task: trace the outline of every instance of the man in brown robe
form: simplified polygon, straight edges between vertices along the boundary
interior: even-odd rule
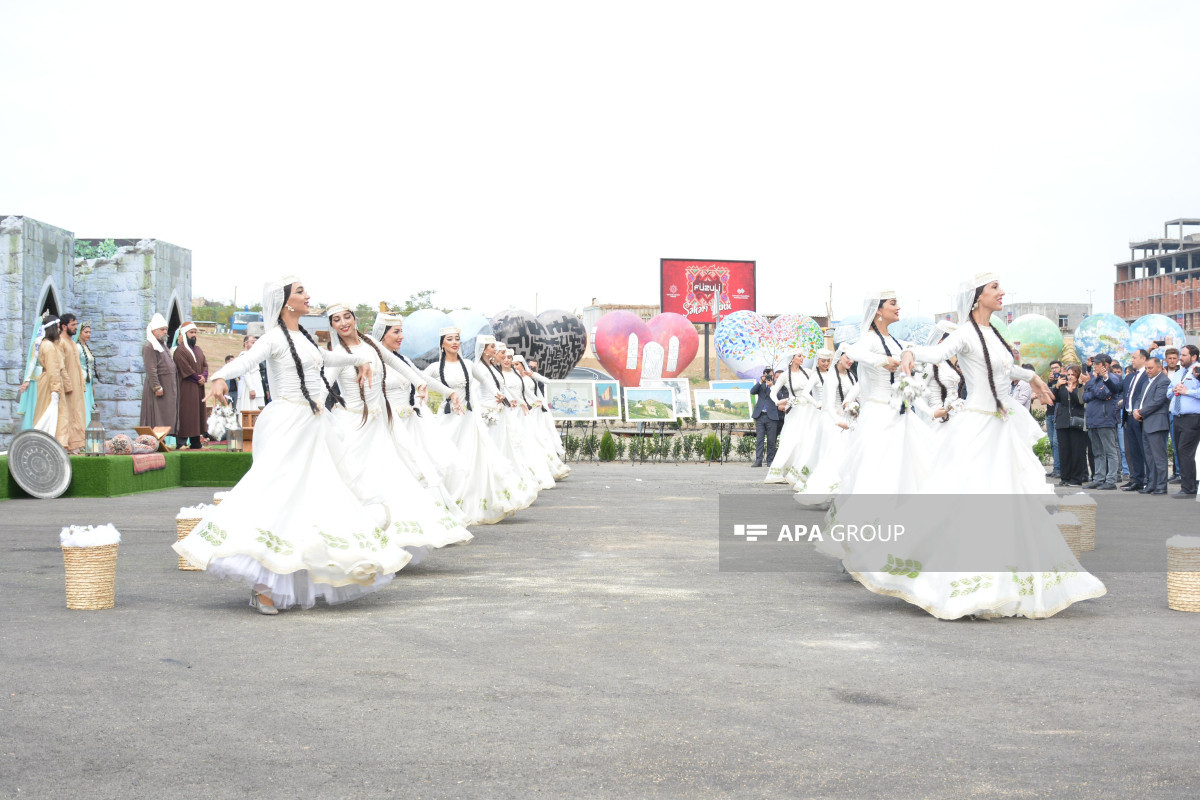
[[[151,427],[168,427],[173,434],[178,420],[177,385],[175,364],[165,346],[167,323],[161,314],[156,313],[146,328],[147,341],[142,350],[145,374],[139,425]]]
[[[200,449],[202,445],[201,436],[207,433],[206,423],[205,386],[208,376],[208,368],[206,356],[197,344],[197,327],[190,320],[179,328],[177,334],[177,345],[172,354],[177,373],[179,405],[178,422],[176,433],[177,441],[187,438],[189,449]]]
[[[66,312],[59,320],[63,330],[56,343],[60,350],[64,368],[69,379],[66,385],[73,387],[60,398],[59,415],[59,431],[65,431],[66,442],[62,442],[70,454],[75,454],[81,452],[85,439],[85,386],[78,346],[73,339],[79,324],[76,315]]]

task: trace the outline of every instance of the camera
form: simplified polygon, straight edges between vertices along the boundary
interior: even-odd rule
[[[1200,365],[1194,365],[1193,368],[1193,376],[1199,380],[1200,380]]]

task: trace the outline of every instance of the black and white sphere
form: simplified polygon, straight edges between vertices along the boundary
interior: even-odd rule
[[[564,379],[578,363],[586,351],[588,339],[586,328],[576,315],[565,310],[553,309],[542,312],[537,318],[547,332],[548,345],[546,353],[539,359],[539,374],[551,379]]]

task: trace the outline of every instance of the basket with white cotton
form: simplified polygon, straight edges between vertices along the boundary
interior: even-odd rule
[[[1168,607],[1173,610],[1193,612],[1200,612],[1200,537],[1175,535],[1166,541],[1168,568],[1167,578],[1168,598]]]
[[[211,505],[201,504],[196,506],[181,508],[176,518],[177,524],[177,541],[181,541],[194,530],[197,524],[212,507]],[[193,565],[181,556],[178,556],[178,569],[185,571],[203,571],[198,567]]]
[[[120,534],[111,524],[97,526],[72,526],[61,529],[60,543],[64,558],[66,599],[67,608],[77,610],[97,610],[111,608],[115,605],[115,574]]]
[[[1065,512],[1053,515],[1053,519],[1070,548],[1073,555],[1078,559],[1082,551],[1081,538],[1082,524],[1074,512]]]
[[[1080,538],[1081,548],[1083,552],[1095,550],[1096,521],[1097,517],[1097,505],[1095,499],[1086,493],[1076,493],[1061,497],[1058,505],[1059,511],[1073,513],[1082,525]]]

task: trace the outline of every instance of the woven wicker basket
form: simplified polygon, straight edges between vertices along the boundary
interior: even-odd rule
[[[1075,513],[1061,513],[1054,516],[1055,522],[1071,550],[1072,554],[1077,558],[1082,554],[1081,536],[1082,532],[1082,525]]]
[[[177,541],[181,541],[189,534],[190,534],[200,520],[196,518],[194,519],[177,519]],[[186,571],[203,571],[199,568],[194,566],[184,558],[178,555],[178,569]]]
[[[66,604],[69,609],[84,610],[95,610],[112,608],[115,603],[115,571],[119,544],[115,544],[90,547],[62,547],[66,578]]]
[[[1082,551],[1087,552],[1095,549],[1096,522],[1096,501],[1088,495],[1076,494],[1064,496],[1058,507],[1060,512],[1068,512],[1077,516],[1082,526],[1080,541]]]
[[[1172,537],[1167,546],[1168,574],[1167,572],[1168,604],[1170,609],[1179,611],[1200,612],[1200,537]]]

